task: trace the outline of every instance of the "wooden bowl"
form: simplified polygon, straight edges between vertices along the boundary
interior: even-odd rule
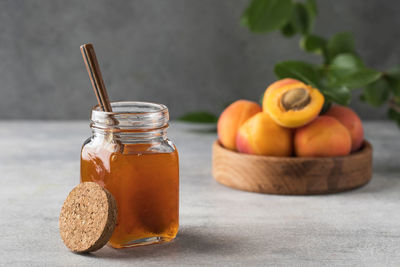
[[[369,182],[372,176],[372,147],[369,142],[364,141],[362,148],[358,151],[347,156],[337,157],[280,157],[262,156],[246,154],[235,152],[222,147],[217,140],[213,145],[213,175],[216,181],[229,187],[241,190],[262,193],[289,195],[302,195],[325,194],[341,192],[359,187]]]

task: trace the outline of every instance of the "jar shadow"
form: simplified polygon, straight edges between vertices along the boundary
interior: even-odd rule
[[[123,249],[114,249],[108,246],[105,247],[96,252],[89,254],[84,254],[84,256],[99,258],[119,259],[119,260],[139,258],[157,258],[162,260],[162,258],[198,257],[205,254],[208,256],[214,255],[223,256],[227,256],[232,255],[238,252],[237,240],[242,238],[234,235],[216,235],[215,232],[207,234],[203,232],[201,227],[181,227],[176,239],[170,242],[166,243],[135,247]]]

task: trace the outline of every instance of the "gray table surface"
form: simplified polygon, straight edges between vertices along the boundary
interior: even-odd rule
[[[237,191],[220,185],[214,181],[211,175],[211,145],[216,136],[205,127],[178,123],[172,123],[169,133],[170,138],[175,142],[180,152],[181,173],[180,208],[180,229],[177,239],[171,243],[121,250],[117,250],[107,247],[89,255],[80,255],[69,252],[60,239],[58,229],[58,217],[62,204],[68,193],[79,181],[79,158],[81,144],[89,134],[88,122],[78,122],[2,121],[0,128],[0,265],[24,266],[28,265],[39,266],[98,266],[207,265],[232,266],[236,265],[313,266],[333,265],[344,266],[400,266],[400,131],[393,124],[386,122],[365,122],[366,135],[374,147],[374,172],[372,181],[360,189],[335,195],[315,196],[286,196],[266,195]]]

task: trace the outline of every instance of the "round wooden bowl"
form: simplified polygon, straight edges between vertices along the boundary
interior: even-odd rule
[[[347,156],[337,157],[280,157],[262,156],[246,154],[235,152],[222,147],[217,140],[213,145],[213,175],[216,181],[231,188],[260,193],[278,194],[287,195],[302,195],[325,194],[340,192],[356,188],[368,183],[372,176],[372,146],[366,140],[360,150]]]

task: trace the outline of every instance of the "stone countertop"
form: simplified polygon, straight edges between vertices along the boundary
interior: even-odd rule
[[[60,239],[58,228],[58,218],[61,206],[68,193],[79,182],[79,161],[81,144],[89,135],[88,122],[1,121],[0,129],[0,265],[67,266],[119,266],[207,265],[230,266],[234,265],[315,266],[331,265],[386,266],[400,266],[400,132],[393,123],[385,122],[365,122],[366,137],[374,145],[374,172],[372,181],[366,186],[349,192],[332,195],[310,196],[283,196],[258,194],[234,190],[223,186],[214,181],[211,174],[211,145],[217,136],[207,127],[177,123],[173,123],[168,134],[178,147],[181,162],[180,217],[180,229],[177,239],[171,243],[120,250],[107,247],[88,255],[80,255],[69,252]]]

